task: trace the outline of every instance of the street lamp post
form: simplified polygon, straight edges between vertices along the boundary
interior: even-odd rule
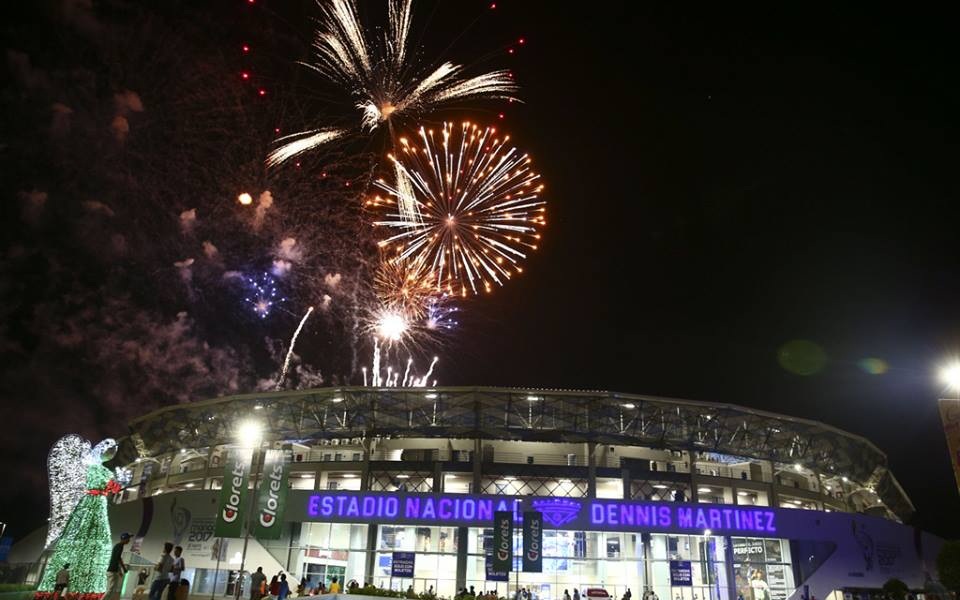
[[[238,433],[242,444],[249,444],[253,449],[251,459],[252,486],[245,523],[244,543],[241,556],[241,560],[237,582],[235,588],[235,598],[239,599],[241,587],[244,576],[245,561],[250,537],[251,521],[251,516],[254,511],[259,473],[259,457],[261,442],[261,427],[255,422],[249,421],[242,424]]]

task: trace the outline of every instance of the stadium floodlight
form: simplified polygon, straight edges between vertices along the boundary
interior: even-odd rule
[[[960,361],[955,360],[941,369],[940,374],[941,381],[951,390],[960,392]]]
[[[262,426],[257,422],[252,420],[248,420],[241,423],[237,432],[237,437],[240,443],[244,445],[244,446],[255,447],[259,446],[262,434]]]

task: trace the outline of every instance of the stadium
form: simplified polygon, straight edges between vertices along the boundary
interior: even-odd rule
[[[351,387],[240,395],[168,407],[132,421],[114,464],[131,468],[133,480],[109,508],[112,530],[133,533],[128,564],[152,565],[166,540],[183,546],[192,595],[232,596],[241,569],[289,573],[293,581],[356,581],[453,597],[463,586],[511,596],[518,585],[543,600],[563,599],[564,590],[600,588],[619,599],[629,588],[636,599],[650,589],[662,600],[737,600],[832,599],[879,589],[893,577],[920,591],[929,585],[941,539],[905,525],[914,507],[888,468],[885,454],[867,440],[822,423],[729,405],[607,392],[490,388],[381,388]],[[245,539],[216,537],[213,532],[230,451],[252,443],[238,437],[243,425],[253,422],[261,429],[255,448],[282,450],[290,464],[286,505],[278,540]],[[544,519],[542,572],[495,572],[490,566],[492,511],[505,508],[518,515],[527,510],[541,511]],[[9,561],[32,565],[26,580],[36,580],[43,564],[43,530],[14,545]],[[397,552],[412,553],[411,577],[390,577]],[[123,596],[132,597],[136,583],[132,568]]]

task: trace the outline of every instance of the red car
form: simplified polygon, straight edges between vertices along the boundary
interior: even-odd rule
[[[592,598],[611,598],[604,588],[587,588],[585,592],[585,597]]]

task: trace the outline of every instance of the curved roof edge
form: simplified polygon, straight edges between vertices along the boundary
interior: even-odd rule
[[[339,393],[355,391],[372,392],[379,391],[392,394],[403,393],[415,394],[441,392],[538,393],[562,396],[601,396],[629,400],[648,400],[690,406],[698,406],[732,410],[757,416],[819,427],[845,437],[851,438],[867,446],[886,460],[886,454],[868,439],[860,435],[849,432],[820,421],[757,409],[735,404],[684,399],[671,397],[615,392],[600,390],[574,390],[521,387],[455,386],[442,386],[414,388],[342,386],[340,387],[314,388],[298,390],[236,394],[169,406],[158,409],[130,421],[130,426],[187,406],[194,408],[205,407],[238,400],[264,400],[318,394],[333,395]]]

